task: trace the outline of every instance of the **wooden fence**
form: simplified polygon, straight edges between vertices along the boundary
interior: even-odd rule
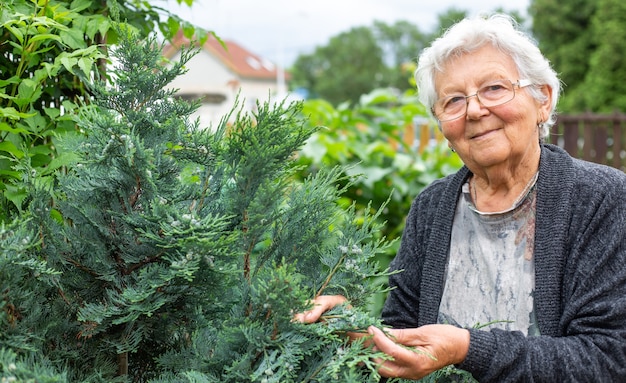
[[[559,116],[557,122],[553,127],[549,141],[563,148],[574,157],[608,165],[626,171],[626,113],[617,112],[612,114],[598,114],[588,113],[573,115],[565,115]]]

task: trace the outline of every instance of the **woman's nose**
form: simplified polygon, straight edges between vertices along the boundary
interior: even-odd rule
[[[468,117],[478,116],[483,114],[484,110],[487,110],[481,102],[477,94],[473,94],[466,97],[466,104],[467,102],[466,109],[467,107],[466,113]]]

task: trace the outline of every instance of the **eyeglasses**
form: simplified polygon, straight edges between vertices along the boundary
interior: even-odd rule
[[[467,112],[469,98],[476,96],[477,100],[485,107],[489,108],[501,105],[510,101],[515,98],[515,87],[519,89],[528,86],[532,84],[530,80],[522,79],[514,83],[509,80],[497,80],[489,82],[483,86],[474,94],[466,96],[462,94],[454,94],[446,96],[436,101],[433,111],[440,122],[445,122],[454,120],[464,116]]]

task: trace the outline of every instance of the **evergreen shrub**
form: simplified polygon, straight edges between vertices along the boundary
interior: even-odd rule
[[[346,332],[361,332],[368,326],[381,324],[363,308],[384,287],[371,281],[383,275],[373,258],[392,244],[374,234],[381,229],[376,214],[358,218],[354,208],[339,206],[337,201],[351,182],[341,168],[325,168],[301,181],[296,176],[295,154],[315,131],[301,120],[301,103],[260,104],[255,112],[249,115],[236,109],[217,126],[206,130],[189,118],[198,105],[180,100],[167,85],[182,72],[195,51],[186,50],[179,61],[164,65],[156,40],[139,41],[134,33],[121,31],[122,41],[114,50],[109,82],[91,81],[88,89],[94,101],[82,107],[77,122],[80,132],[59,138],[57,151],[74,154],[75,162],[59,175],[52,200],[50,190],[32,184],[29,211],[0,231],[2,246],[0,292],[0,373],[3,381],[60,382],[375,382],[380,379],[370,358],[376,353],[358,341],[349,342]],[[352,304],[330,311],[320,323],[306,325],[293,321],[293,315],[310,307],[309,301],[319,294],[344,294]]]

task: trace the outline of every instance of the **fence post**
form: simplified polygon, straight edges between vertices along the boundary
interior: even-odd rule
[[[626,132],[626,114],[617,111],[611,114],[595,114],[590,112],[574,115],[560,115],[555,124],[550,138],[551,142],[561,147],[574,157],[608,165],[626,171]]]

